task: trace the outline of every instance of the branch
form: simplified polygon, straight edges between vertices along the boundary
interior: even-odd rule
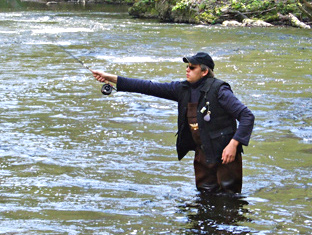
[[[304,13],[311,19],[312,19],[312,14],[304,8],[300,2],[300,0],[298,0],[297,5],[300,10]],[[307,2],[304,0],[305,3],[304,3],[307,8],[308,6],[308,9],[312,9],[312,5]]]
[[[231,9],[227,8],[222,12],[232,14],[237,14],[241,16],[245,19],[247,19],[249,18],[245,15],[257,15],[272,11],[273,10],[277,8],[275,7],[265,10],[261,11],[249,11],[242,13],[239,11],[233,10],[229,10]]]
[[[297,17],[290,13],[286,16],[284,16],[280,14],[278,14],[280,19],[284,20],[288,20],[290,21],[292,26],[302,28],[310,29],[311,27],[300,21],[299,20]]]
[[[273,8],[262,11],[247,12],[244,13],[247,14],[262,14],[266,12],[269,12],[277,8],[275,7],[273,7]]]
[[[306,1],[307,0],[299,0],[300,4],[301,2],[302,1],[302,2],[307,8],[312,10],[312,4]]]
[[[221,10],[225,15],[226,13],[240,15],[242,18],[247,19],[248,19],[248,17],[242,13],[238,11],[232,10],[231,11],[229,6],[226,7]]]
[[[228,13],[233,14],[237,14],[244,18],[244,19],[248,19],[248,17],[242,13],[238,11],[235,11],[229,10]]]

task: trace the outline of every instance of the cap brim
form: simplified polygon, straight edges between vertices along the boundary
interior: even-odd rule
[[[197,64],[201,64],[199,63],[198,62],[198,61],[191,57],[183,57],[183,61],[186,63]]]
[[[183,62],[185,63],[189,63],[189,59],[188,61],[187,57],[183,57]]]

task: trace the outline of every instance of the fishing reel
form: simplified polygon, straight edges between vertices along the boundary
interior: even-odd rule
[[[113,87],[109,84],[104,84],[101,89],[102,94],[105,95],[110,95],[112,93]]]

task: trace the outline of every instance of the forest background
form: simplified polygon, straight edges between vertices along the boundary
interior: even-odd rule
[[[188,23],[197,24],[222,24],[228,26],[257,26],[266,27],[278,25],[291,26],[303,28],[311,28],[312,22],[312,4],[311,0],[116,0],[28,0],[6,0],[6,3],[2,2],[2,4],[9,4],[13,2],[38,2],[50,5],[57,4],[61,2],[68,2],[84,4],[103,3],[129,5],[129,14],[134,17],[143,18],[154,18],[164,22]]]

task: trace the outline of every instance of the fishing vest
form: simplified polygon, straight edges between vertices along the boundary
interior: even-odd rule
[[[198,102],[197,113],[197,120],[200,132],[200,136],[202,144],[200,148],[204,151],[207,163],[221,162],[221,159],[223,150],[231,140],[236,130],[236,120],[221,107],[218,101],[218,93],[221,85],[231,86],[227,83],[215,78],[207,78],[204,82],[200,90],[201,94]],[[191,89],[187,82],[182,82],[179,88],[178,107],[178,128],[176,145],[179,161],[190,151],[195,150],[197,146],[194,143],[190,129],[188,125],[186,114],[187,114],[187,105],[190,99]],[[201,110],[206,104],[206,102],[209,102],[210,117],[210,121],[205,121],[204,118],[206,112],[202,113]]]

